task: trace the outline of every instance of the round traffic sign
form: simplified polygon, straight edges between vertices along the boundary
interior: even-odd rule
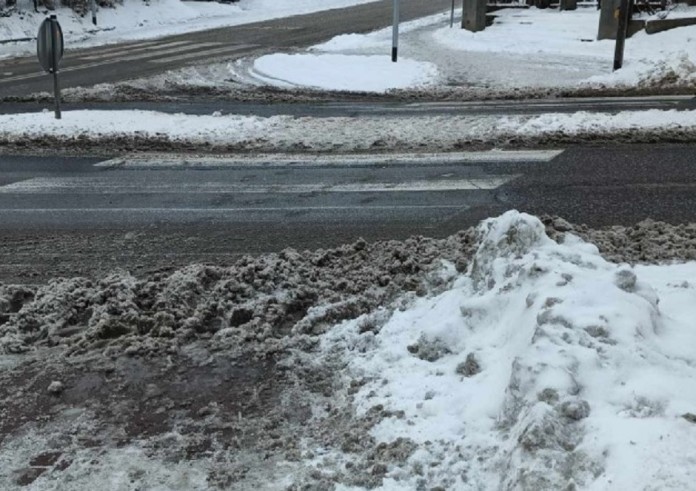
[[[64,42],[62,30],[55,16],[55,14],[44,20],[41,25],[37,37],[37,54],[39,62],[45,72],[52,72],[57,71],[58,65],[64,54]]]

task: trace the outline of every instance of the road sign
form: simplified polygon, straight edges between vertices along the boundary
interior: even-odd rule
[[[58,65],[64,54],[64,43],[62,30],[55,16],[54,15],[44,20],[41,25],[37,37],[37,55],[41,66],[46,72],[52,73],[58,69]]]
[[[41,67],[47,72],[53,74],[55,106],[55,119],[61,119],[60,98],[60,92],[58,75],[60,62],[64,53],[64,43],[62,30],[55,15],[51,15],[50,17],[44,20],[40,27],[37,37],[37,54]]]

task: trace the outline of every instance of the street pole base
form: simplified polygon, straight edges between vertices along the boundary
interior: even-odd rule
[[[398,48],[396,47],[392,47],[392,51],[391,55],[392,59],[392,62],[397,62],[398,56]]]

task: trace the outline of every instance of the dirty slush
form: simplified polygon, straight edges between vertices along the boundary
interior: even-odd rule
[[[407,437],[379,443],[370,432],[375,425],[388,418],[399,419],[405,416],[378,404],[359,415],[351,401],[366,381],[343,373],[348,362],[340,351],[318,353],[322,338],[334,326],[346,320],[359,319],[359,332],[376,334],[395,311],[406,309],[417,299],[435,295],[448,289],[458,275],[467,271],[480,243],[480,230],[471,228],[444,239],[412,238],[402,241],[368,243],[362,240],[335,249],[299,252],[294,250],[241,259],[229,267],[191,265],[170,273],[154,273],[139,278],[121,270],[98,278],[59,278],[41,286],[0,285],[0,489],[87,489],[106,483],[113,489],[255,489],[328,490],[339,486],[373,488],[382,485],[388,470],[403,467],[419,446]],[[542,217],[548,237],[560,243],[569,233],[597,246],[604,259],[618,263],[652,263],[696,259],[696,227],[645,221],[633,227],[615,227],[597,230],[571,224],[557,217]],[[456,482],[429,475],[427,469],[410,469],[421,476],[417,489],[456,489]],[[412,354],[424,360],[438,359],[440,347],[424,343],[408,347]],[[344,459],[329,469],[317,464],[315,450],[340,452]],[[477,359],[469,357],[456,369],[463,377],[477,373]]]

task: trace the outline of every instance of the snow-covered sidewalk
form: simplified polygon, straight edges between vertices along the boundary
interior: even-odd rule
[[[400,70],[395,67],[385,73],[373,71],[372,65],[381,58],[384,67],[388,66],[392,31],[387,28],[372,33],[342,35],[293,56],[267,55],[255,60],[241,60],[229,67],[235,77],[251,83],[300,88],[363,91],[379,91],[437,85],[442,88],[457,87],[502,90],[512,93],[516,90],[539,90],[625,88],[689,88],[696,80],[696,25],[652,35],[640,32],[627,41],[624,68],[612,74],[615,43],[610,40],[596,41],[600,12],[592,8],[582,8],[576,11],[510,9],[495,12],[495,23],[482,32],[472,33],[449,25],[449,15],[445,13],[402,24],[400,53],[404,67],[420,67],[421,77],[416,77],[411,70]],[[696,8],[680,7],[673,16],[696,16]],[[370,74],[382,84],[366,83],[365,77]],[[326,73],[336,73],[327,80]]]
[[[82,145],[118,140],[140,143],[146,148],[149,142],[207,148],[229,148],[270,151],[290,151],[300,149],[312,151],[407,150],[451,150],[473,144],[488,145],[560,143],[572,143],[584,140],[641,141],[664,137],[674,141],[693,141],[696,137],[696,111],[659,110],[627,111],[615,115],[586,112],[567,114],[553,113],[536,116],[485,116],[351,117],[320,118],[283,116],[264,117],[214,114],[209,116],[200,116],[142,111],[64,111],[62,120],[55,120],[51,111],[41,113],[0,115],[0,143],[7,144],[18,142]]]

